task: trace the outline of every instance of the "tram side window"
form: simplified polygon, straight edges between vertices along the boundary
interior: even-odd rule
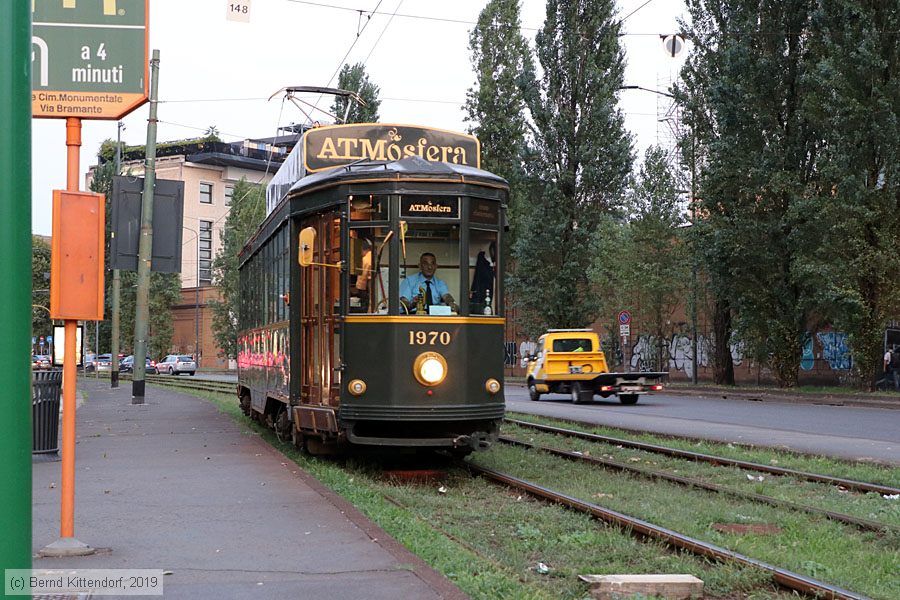
[[[496,280],[497,252],[497,232],[472,229],[470,236],[469,253],[468,260],[470,289],[469,293],[470,315],[497,315]]]
[[[449,315],[458,314],[458,299],[460,298],[459,227],[456,223],[422,223],[410,222],[405,237],[405,253],[401,258],[401,280],[400,284],[401,314],[418,314],[421,310],[424,314],[437,315]]]
[[[352,228],[350,235],[350,283],[349,313],[386,314],[388,309],[390,288],[389,282],[390,242],[385,243],[389,230],[388,226],[376,227]]]

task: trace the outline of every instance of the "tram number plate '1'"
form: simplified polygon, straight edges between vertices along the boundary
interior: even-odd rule
[[[409,331],[409,345],[429,345],[433,346],[438,344],[446,346],[450,344],[451,340],[451,334],[446,331],[439,332],[437,331]]]

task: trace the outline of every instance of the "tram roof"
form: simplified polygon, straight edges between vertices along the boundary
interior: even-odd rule
[[[303,195],[312,191],[351,182],[395,180],[400,181],[413,179],[422,180],[448,181],[508,189],[508,182],[503,178],[488,171],[465,165],[442,162],[432,162],[415,155],[395,161],[361,161],[305,176],[290,187],[287,197]]]

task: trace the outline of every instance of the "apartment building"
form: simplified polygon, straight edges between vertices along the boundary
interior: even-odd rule
[[[236,184],[242,179],[262,185],[267,184],[300,136],[292,134],[270,138],[249,139],[233,143],[227,143],[205,139],[160,143],[157,149],[156,178],[184,181],[184,205],[182,241],[181,301],[171,309],[174,333],[170,352],[196,355],[202,369],[219,369],[234,367],[226,357],[221,357],[213,335],[210,302],[219,299],[220,295],[212,280],[212,261],[222,246],[222,234]],[[121,164],[121,173],[142,176],[144,171],[144,152],[142,148],[125,152]],[[96,167],[92,167],[87,177],[89,182]]]

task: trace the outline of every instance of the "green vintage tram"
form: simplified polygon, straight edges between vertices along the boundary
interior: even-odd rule
[[[479,147],[475,137],[427,128],[376,123],[315,128],[305,133],[266,191],[270,214],[240,254],[239,400],[243,413],[274,428],[277,434],[315,453],[329,452],[347,445],[446,449],[460,455],[491,445],[504,414],[503,357],[504,309],[500,258],[508,185],[502,178],[479,169]]]

